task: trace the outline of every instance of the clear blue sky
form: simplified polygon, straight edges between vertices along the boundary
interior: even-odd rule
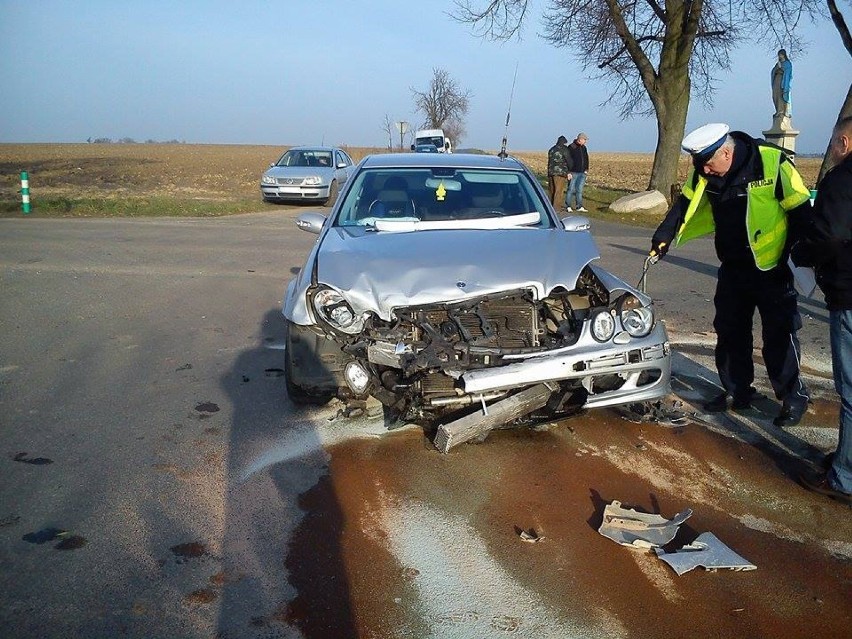
[[[79,142],[98,137],[165,140],[174,139],[195,143],[386,145],[383,119],[417,121],[410,88],[426,89],[435,67],[443,68],[472,95],[463,147],[500,148],[515,66],[518,70],[509,134],[510,150],[544,150],[562,133],[571,138],[581,130],[588,134],[591,151],[653,152],[657,140],[654,118],[619,121],[616,108],[599,106],[606,97],[604,84],[587,80],[567,50],[555,49],[538,37],[540,9],[532,16],[521,42],[495,43],[480,39],[445,14],[453,8],[452,0],[337,0],[313,1],[89,0],[0,0],[0,142]],[[801,131],[797,144],[798,153],[821,153],[852,78],[852,62],[831,22],[804,30],[811,46],[794,60],[793,125]],[[720,75],[713,110],[692,101],[687,128],[721,120],[757,136],[771,125],[770,70],[775,61],[774,48],[755,45],[734,52],[732,72]]]

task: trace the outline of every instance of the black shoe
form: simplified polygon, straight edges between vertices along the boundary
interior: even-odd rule
[[[733,398],[732,404],[732,408],[736,410],[743,410],[750,409],[752,405],[752,401],[754,398],[756,392],[752,391],[747,394],[735,394]]]
[[[734,394],[731,406],[734,410],[745,410],[751,408],[751,403],[756,391],[752,388],[746,393],[741,393]],[[727,409],[727,402],[728,394],[722,393],[707,402],[703,406],[704,410],[709,413],[725,412]]]
[[[773,420],[773,424],[777,427],[783,428],[797,425],[803,417],[807,409],[807,401],[799,404],[783,404],[777,417]]]
[[[827,496],[852,506],[852,494],[845,493],[832,487],[829,482],[826,473],[813,478],[802,475],[799,478],[800,483],[806,488],[813,491]]]
[[[831,469],[834,460],[835,454],[834,452],[827,454],[823,459],[820,465],[823,470],[827,472]]]
[[[727,409],[727,401],[728,397],[727,393],[721,393],[712,399],[704,403],[702,407],[706,412],[711,413],[725,412]]]

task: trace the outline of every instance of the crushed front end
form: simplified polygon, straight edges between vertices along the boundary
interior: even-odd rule
[[[358,400],[371,395],[407,420],[433,420],[470,410],[470,405],[486,411],[488,404],[545,382],[552,393],[540,412],[554,416],[586,408],[649,400],[667,394],[670,389],[670,351],[664,324],[655,320],[650,300],[637,293],[623,290],[614,298],[592,267],[583,268],[573,290],[555,289],[546,299],[537,300],[533,291],[522,289],[470,298],[462,302],[395,308],[389,322],[370,312],[356,317],[340,294],[322,285],[307,292],[318,321],[311,329],[320,343],[324,370],[335,378],[340,398]]]

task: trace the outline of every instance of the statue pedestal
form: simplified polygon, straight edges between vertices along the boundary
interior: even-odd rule
[[[773,116],[773,126],[768,130],[763,130],[764,139],[785,149],[792,155],[795,155],[795,141],[800,132],[793,129],[790,116]]]

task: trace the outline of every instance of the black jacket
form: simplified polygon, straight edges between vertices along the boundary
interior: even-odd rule
[[[792,254],[793,262],[800,266],[811,266],[815,268],[817,283],[823,292],[829,310],[852,310],[852,153],[825,175],[819,186],[812,214],[812,222],[804,232],[804,239],[793,246]]]
[[[579,173],[586,172],[589,166],[588,153],[585,145],[578,144],[575,139],[567,148],[572,160],[571,165],[571,171]]]
[[[705,192],[711,205],[715,227],[714,240],[717,256],[722,263],[744,267],[756,267],[748,239],[746,226],[747,188],[749,183],[764,176],[759,146],[771,144],[761,139],[756,139],[742,132],[734,131],[730,133],[735,145],[732,165],[724,177],[708,176]],[[682,223],[690,201],[682,194],[675,202],[653,236],[654,245],[664,242],[670,245]],[[807,202],[787,212],[788,224],[787,248],[779,263],[786,268],[787,254],[790,245],[801,236],[801,230],[810,213],[810,206]],[[778,181],[776,195],[779,200],[784,199],[780,181]],[[786,155],[782,155],[781,162],[790,161]],[[694,176],[697,183],[697,172]]]

